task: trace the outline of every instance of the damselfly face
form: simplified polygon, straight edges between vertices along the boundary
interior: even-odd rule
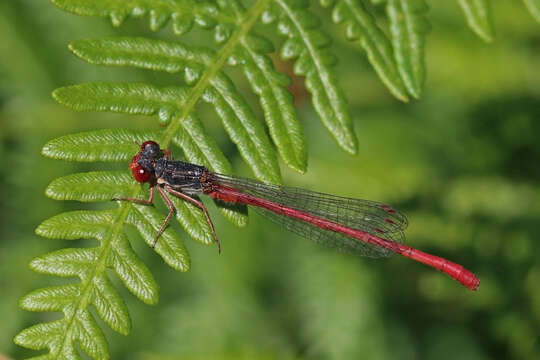
[[[152,141],[145,141],[141,146],[139,152],[132,159],[129,166],[131,170],[136,181],[141,183],[150,182],[152,179],[154,174],[153,161],[161,155],[161,151],[160,147],[156,142]]]

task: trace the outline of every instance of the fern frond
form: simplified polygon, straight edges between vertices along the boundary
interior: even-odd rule
[[[123,66],[134,66],[149,69],[173,72],[184,71],[184,77],[189,84],[199,81],[203,67],[210,65],[214,54],[210,50],[194,47],[188,47],[175,42],[167,42],[141,38],[133,39],[122,39],[105,39],[77,42],[71,44],[71,49],[82,58],[94,64],[101,64]],[[209,82],[210,87],[205,90],[202,98],[213,105],[231,139],[238,147],[239,152],[250,166],[257,177],[262,180],[274,183],[280,183],[280,172],[275,154],[262,126],[256,119],[251,109],[226,75],[219,71]],[[162,108],[164,115],[159,117],[163,123],[169,123],[172,118],[182,113],[183,101],[187,95],[188,89],[173,88],[172,92],[178,92],[175,105],[173,100],[153,105]],[[132,102],[133,93],[122,92],[125,97],[122,102]],[[105,110],[127,112],[125,107],[109,107]],[[110,96],[111,92],[104,89],[103,96]],[[79,110],[87,110],[79,104]],[[111,102],[120,100],[113,97]],[[94,106],[98,112],[101,108]],[[137,92],[137,97],[134,101],[139,101]],[[101,102],[101,97],[96,102]]]
[[[523,0],[528,10],[534,18],[536,21],[540,23],[540,0]]]
[[[418,99],[421,95],[423,86],[425,79],[425,71],[424,50],[426,34],[431,27],[425,15],[428,9],[428,7],[424,0],[388,0],[386,8],[388,17],[390,22],[390,27],[394,52],[399,71],[407,89],[412,96]]]
[[[487,42],[491,42],[493,39],[493,32],[491,24],[491,18],[489,10],[489,2],[486,0],[457,0],[464,13],[470,28],[482,39]]]
[[[213,88],[208,88],[204,91],[203,98],[205,101],[213,105],[216,112],[223,122],[224,127],[232,141],[236,144],[240,153],[252,169],[256,177],[270,183],[281,183],[281,178],[276,156],[268,138],[265,133],[261,123],[257,121],[251,109],[242,97],[238,93],[234,85],[229,78],[221,74],[217,74],[212,82]]]
[[[78,277],[81,282],[35,290],[21,299],[20,306],[28,311],[62,311],[64,315],[62,319],[51,322],[38,324],[24,330],[13,339],[19,345],[38,350],[49,349],[48,358],[80,359],[75,346],[76,341],[89,356],[98,359],[109,358],[107,343],[89,308],[93,305],[101,319],[114,330],[126,335],[132,325],[126,306],[112,285],[106,273],[107,268],[112,268],[130,291],[144,302],[153,304],[158,302],[157,286],[151,274],[131,248],[122,227],[126,217],[131,218],[137,217],[135,208],[122,206],[114,210],[90,211],[76,211],[61,214],[43,222],[35,231],[39,235],[52,238],[69,239],[87,238],[99,241],[99,247],[79,249],[64,249],[35,258],[29,265],[36,272],[67,277]],[[92,195],[101,180],[109,183],[104,192],[133,195],[133,184],[128,184],[129,175],[121,173],[89,173],[73,175],[55,180],[46,191],[54,198],[90,201],[100,200],[99,196]],[[172,230],[167,229],[167,238],[157,251],[170,266],[185,272],[189,267],[189,258],[180,240]],[[145,223],[136,226],[158,226],[159,215],[144,218]],[[119,186],[114,190],[113,182]]]
[[[117,210],[104,210],[102,211],[74,211],[60,214],[45,221],[35,230],[37,234],[46,238],[71,240],[76,239],[101,239],[106,237],[112,225],[110,222],[115,218]],[[113,268],[128,290],[142,301],[148,304],[156,304],[159,298],[158,287],[150,271],[133,251],[125,235],[121,233],[113,246],[111,256],[108,260],[108,265]],[[63,263],[52,253],[35,258],[30,264],[31,268],[40,273],[63,276],[57,269],[55,262]],[[74,255],[79,253],[82,249],[65,249],[66,255],[72,250]],[[74,276],[72,271],[66,271],[64,276]],[[82,251],[99,251],[95,247],[94,250],[88,249]]]
[[[271,23],[277,20],[277,27],[280,33],[287,38],[281,49],[281,56],[285,59],[295,59],[294,74],[306,77],[306,88],[311,92],[313,104],[323,123],[343,149],[352,154],[356,153],[357,143],[352,126],[344,94],[338,85],[335,73],[332,68],[336,61],[335,57],[329,49],[330,39],[321,31],[319,19],[307,9],[308,1],[295,1],[275,0],[274,5],[268,9],[262,19],[267,23]]]
[[[155,1],[141,0],[130,1],[116,0],[96,0],[91,2],[84,0],[51,0],[56,6],[66,11],[79,15],[105,17],[109,17],[113,26],[120,26],[128,16],[138,18],[148,15],[150,27],[154,32],[165,26],[170,19],[172,20],[172,27],[175,34],[182,35],[190,31],[194,24],[206,29],[214,27],[218,21],[221,23],[229,22],[234,23],[235,19],[222,13],[217,11],[218,7],[213,2],[205,1],[199,1],[195,2],[187,0],[159,0]]]
[[[339,0],[335,2],[330,0],[320,0],[321,5],[325,7],[332,7],[332,19],[335,24],[345,24],[346,38],[351,41],[359,41],[366,52],[369,61],[375,70],[381,80],[395,97],[402,101],[407,102],[408,98],[407,90],[404,85],[399,73],[390,41],[376,23],[375,18],[368,10],[360,0]]]
[[[243,71],[254,93],[258,95],[272,139],[285,163],[290,167],[302,173],[307,169],[307,153],[304,135],[295,110],[292,95],[285,89],[290,83],[290,78],[274,69],[271,59],[265,54],[273,51],[273,45],[266,38],[253,34],[245,37],[242,41],[242,47],[231,57],[230,62],[242,64]]]

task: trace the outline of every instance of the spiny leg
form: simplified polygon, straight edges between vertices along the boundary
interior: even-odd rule
[[[123,201],[128,201],[143,204],[149,205],[153,203],[154,194],[154,190],[155,186],[151,186],[149,190],[150,190],[150,194],[148,199],[147,200],[135,198],[114,198],[110,200],[113,201],[118,201],[116,200]]]
[[[156,245],[159,238],[165,229],[169,221],[175,210],[173,203],[171,201],[161,187],[157,187],[158,190],[160,194],[166,203],[169,209],[169,212],[167,216],[163,222],[157,234],[153,244],[152,247],[154,248]]]
[[[215,241],[218,246],[218,252],[221,253],[221,245],[218,238],[213,224],[207,210],[205,206],[202,202],[195,199],[191,197],[168,186],[166,186],[165,189],[172,194],[181,198],[191,203],[200,208],[203,212],[210,227]]]

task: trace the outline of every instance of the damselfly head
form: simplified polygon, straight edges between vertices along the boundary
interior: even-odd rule
[[[129,166],[131,170],[136,181],[143,183],[151,181],[152,177],[152,169],[147,167],[152,167],[153,160],[161,155],[161,151],[160,147],[156,142],[152,141],[146,141],[141,144],[139,153],[136,154],[132,159]]]
[[[150,140],[151,141],[147,141],[143,142],[140,148],[140,155],[145,158],[155,159],[157,157],[161,155],[161,150],[159,145],[155,142]]]

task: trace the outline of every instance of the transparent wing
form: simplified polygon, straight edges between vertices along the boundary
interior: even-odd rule
[[[404,242],[403,230],[407,227],[408,222],[403,214],[385,204],[371,201],[334,196],[297,188],[264,184],[253,180],[231,177],[217,174],[214,179],[220,184],[233,188],[250,195],[268,200],[283,206],[308,213],[351,228],[360,230],[381,238],[395,242]],[[334,231],[323,229],[309,223],[279,214],[263,208],[253,207],[259,213],[295,233],[308,238],[318,243],[344,251],[370,257],[387,257],[393,253],[387,249],[374,246]]]

